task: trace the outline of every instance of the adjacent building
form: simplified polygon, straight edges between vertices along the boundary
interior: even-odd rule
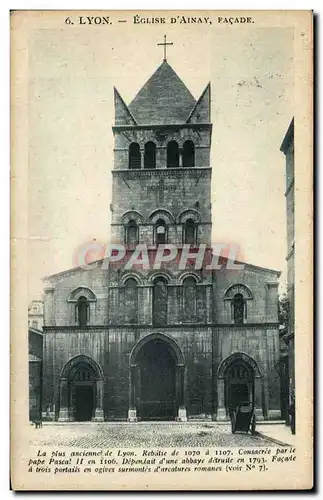
[[[28,327],[39,330],[42,330],[43,325],[44,311],[44,305],[42,300],[33,300],[29,306],[28,309]]]
[[[295,206],[294,193],[294,119],[292,119],[280,148],[284,154],[286,159],[286,189],[285,194],[286,202],[287,224],[287,253],[286,257],[287,265],[287,291],[289,306],[289,313],[288,330],[285,339],[287,345],[288,359],[289,396],[289,404],[295,397],[295,371],[294,348],[294,327],[295,323],[294,318],[294,288],[295,278],[294,265],[295,243],[295,234],[294,211]]]
[[[43,347],[43,335],[42,331],[29,327],[28,331],[29,349],[29,419],[33,421],[41,417],[42,409],[41,405],[42,399],[42,369]]]

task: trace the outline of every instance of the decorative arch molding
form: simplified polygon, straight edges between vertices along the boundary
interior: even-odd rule
[[[133,271],[129,272],[126,272],[120,276],[120,284],[121,286],[125,286],[127,280],[130,279],[134,279],[137,283],[137,285],[143,285],[142,277],[137,273]]]
[[[149,284],[153,284],[156,279],[161,278],[165,279],[167,282],[168,285],[172,280],[172,278],[170,274],[166,271],[152,271],[148,276],[148,282]]]
[[[195,279],[196,283],[201,283],[201,277],[199,274],[192,271],[185,271],[181,273],[178,278],[178,282],[181,284],[183,284],[184,280],[189,277],[191,277]]]
[[[164,220],[166,224],[172,224],[176,221],[175,220],[172,214],[169,210],[160,208],[154,211],[149,215],[148,219],[148,223],[155,224],[160,219]]]
[[[243,352],[234,352],[222,360],[222,361],[218,369],[218,379],[223,379],[226,371],[233,362],[240,360],[242,360],[252,368],[254,372],[255,378],[261,378],[262,376],[258,364],[254,358]]]
[[[182,350],[179,345],[174,339],[169,336],[165,334],[158,333],[152,333],[147,335],[139,340],[135,345],[132,350],[130,354],[129,361],[130,367],[136,367],[136,360],[139,353],[143,346],[145,346],[149,341],[159,340],[164,342],[168,344],[172,350],[175,356],[176,360],[176,366],[185,366],[185,361],[184,356]]]
[[[131,210],[124,213],[121,218],[122,224],[126,225],[127,224],[132,220],[134,220],[135,221],[137,225],[143,223],[143,216],[138,211],[134,210]]]
[[[184,223],[188,220],[191,219],[196,223],[202,222],[201,221],[202,218],[201,215],[197,210],[193,209],[188,209],[183,211],[178,215],[177,219],[178,223]]]
[[[233,300],[234,296],[237,294],[241,294],[245,300],[248,299],[252,299],[254,298],[252,293],[250,289],[247,285],[239,283],[237,284],[231,285],[226,291],[224,295],[224,299],[227,300]]]
[[[86,297],[87,301],[90,302],[96,302],[97,299],[95,293],[88,287],[82,286],[80,286],[76,288],[70,293],[68,300],[68,302],[77,302],[80,297]]]
[[[98,363],[88,356],[84,355],[78,355],[69,360],[65,365],[61,373],[60,378],[63,379],[67,379],[72,370],[76,369],[78,364],[87,364],[94,372],[97,380],[104,380],[104,375],[102,367]]]

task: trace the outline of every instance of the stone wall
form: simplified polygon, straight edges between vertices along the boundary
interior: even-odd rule
[[[80,355],[87,356],[94,360],[102,369],[106,366],[107,338],[107,330],[103,328],[91,328],[91,329],[72,327],[55,328],[45,327],[44,339],[43,378],[43,397],[42,406],[45,413],[49,404],[51,414],[57,418],[59,409],[60,399],[60,379],[64,366],[73,358]]]

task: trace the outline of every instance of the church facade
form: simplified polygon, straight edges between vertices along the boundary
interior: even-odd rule
[[[43,373],[42,407],[44,419],[61,421],[150,420],[229,419],[230,411],[241,401],[251,401],[255,404],[257,420],[280,418],[279,348],[278,317],[278,282],[280,272],[247,264],[233,270],[224,264],[220,269],[211,269],[204,262],[198,267],[194,256],[202,248],[211,249],[212,212],[211,207],[211,189],[212,167],[210,161],[212,126],[210,112],[211,88],[208,84],[197,101],[165,59],[128,106],[115,88],[114,161],[111,212],[111,241],[125,248],[124,260],[105,266],[97,261],[90,269],[76,268],[47,277],[44,298]],[[181,255],[188,251],[188,261],[184,269],[178,265],[178,259],[165,259],[162,265],[126,265],[138,251],[138,246],[147,249],[149,262],[153,262],[161,247],[167,255],[167,245],[173,245]]]

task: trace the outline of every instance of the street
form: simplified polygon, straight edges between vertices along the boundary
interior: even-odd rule
[[[261,436],[242,433],[232,434],[230,424],[218,424],[214,422],[177,423],[151,422],[129,423],[122,422],[89,423],[67,423],[61,424],[56,423],[44,423],[42,428],[36,429],[30,424],[30,441],[31,445],[60,446],[86,448],[103,448],[112,447],[116,448],[149,447],[206,447],[275,446],[271,441]]]

